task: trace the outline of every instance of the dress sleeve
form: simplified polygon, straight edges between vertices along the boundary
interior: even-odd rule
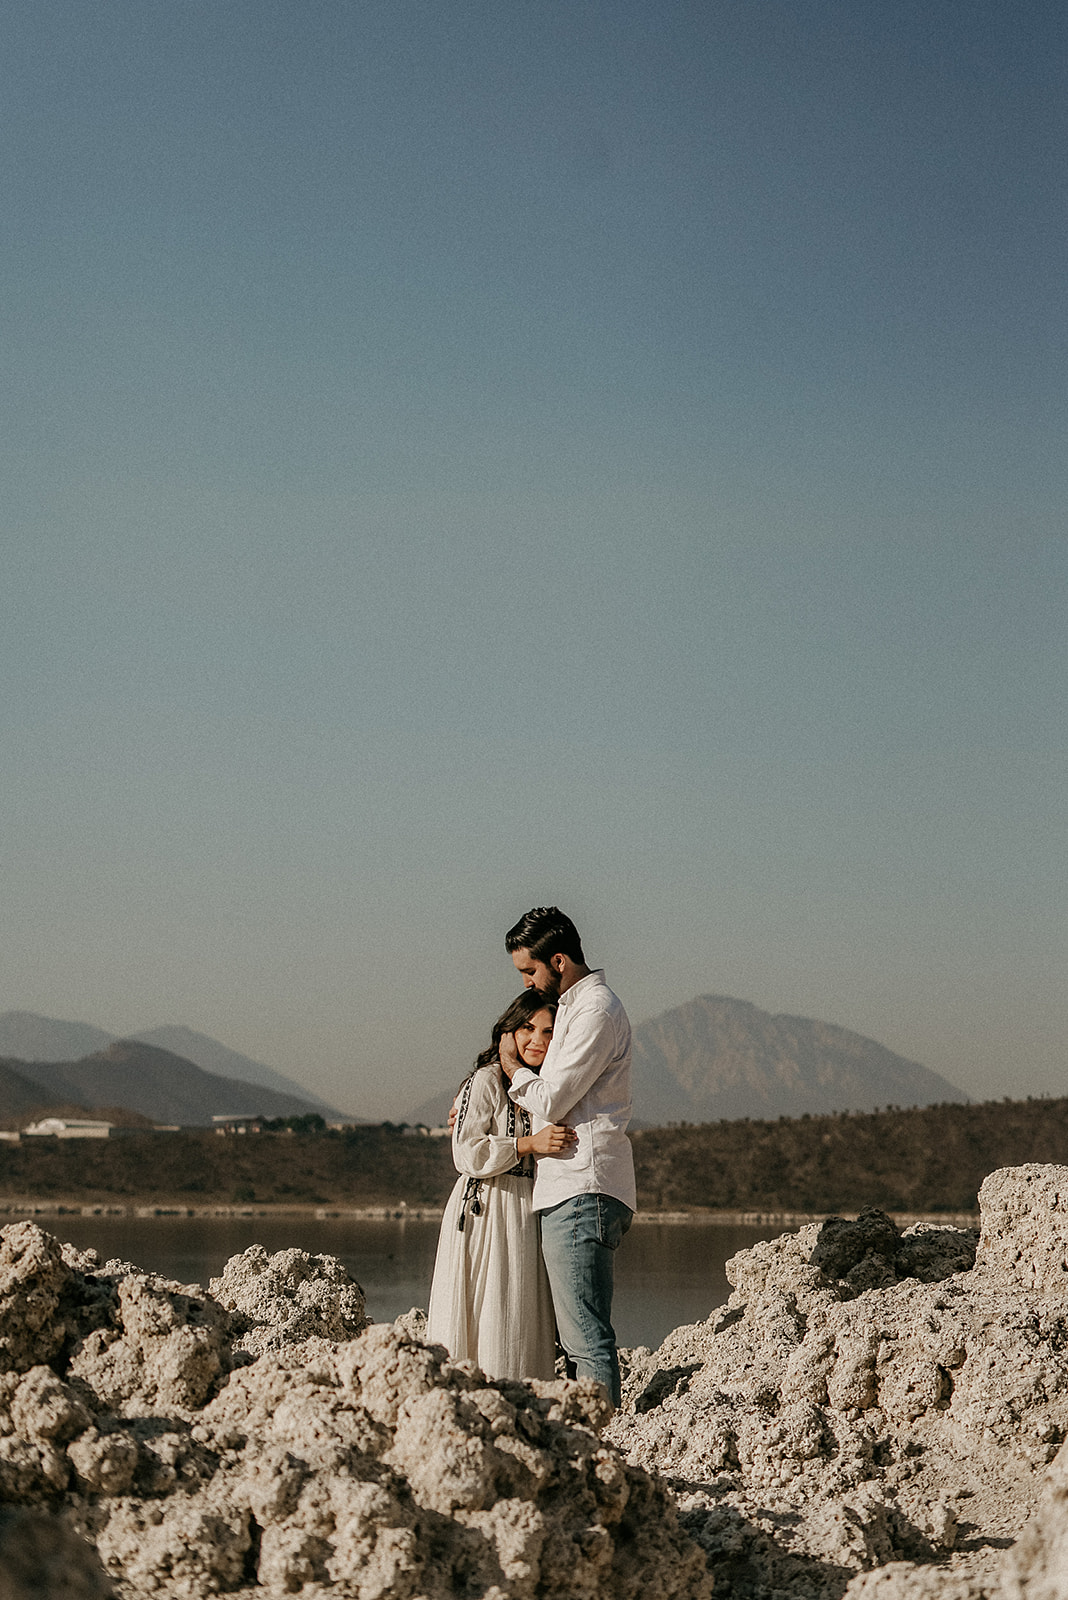
[[[503,1089],[497,1089],[490,1074],[479,1071],[465,1083],[461,1092],[458,1114],[452,1137],[453,1160],[458,1172],[468,1177],[488,1178],[506,1173],[516,1166],[519,1160],[515,1136],[504,1136],[493,1131],[498,1112],[506,1103]]]

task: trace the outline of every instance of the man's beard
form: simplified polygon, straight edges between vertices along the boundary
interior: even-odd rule
[[[540,998],[555,1003],[559,1001],[561,976],[553,970],[549,968],[549,978],[546,983],[536,988],[535,992]]]

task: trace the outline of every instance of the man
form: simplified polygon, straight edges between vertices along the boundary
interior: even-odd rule
[[[501,1066],[511,1081],[511,1097],[525,1109],[550,1123],[568,1123],[578,1139],[551,1161],[538,1161],[532,1204],[540,1215],[542,1246],[561,1343],[578,1376],[594,1377],[606,1386],[617,1409],[620,1403],[620,1375],[616,1341],[611,1319],[614,1252],[631,1222],[636,1202],[632,1150],[626,1131],[631,1112],[631,1030],[624,1008],[605,982],[604,972],[588,968],[574,923],[554,906],[530,910],[506,935],[505,944],[525,985],[559,1002],[554,1034],[539,1076],[520,1062],[511,1037],[505,1036],[500,1049]]]

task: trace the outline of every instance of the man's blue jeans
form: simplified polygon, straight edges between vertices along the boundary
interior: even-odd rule
[[[605,1194],[592,1193],[574,1196],[540,1213],[542,1251],[549,1280],[560,1343],[579,1377],[592,1377],[606,1386],[617,1409],[620,1403],[620,1374],[615,1335],[611,1320],[614,1274],[614,1253],[632,1220],[632,1212],[622,1201]]]

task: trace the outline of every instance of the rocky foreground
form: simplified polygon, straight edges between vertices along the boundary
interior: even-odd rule
[[[0,1230],[0,1588],[4,1600],[95,1600],[241,1595],[247,1600],[437,1600],[459,1595],[499,1600],[698,1600],[718,1596],[869,1600],[1049,1600],[1068,1589],[1068,1357],[1068,1167],[1032,1166],[996,1171],[981,1188],[982,1233],[919,1226],[902,1235],[880,1212],[814,1226],[739,1254],[728,1267],[733,1296],[704,1323],[676,1330],[658,1351],[629,1351],[624,1406],[612,1420],[596,1384],[491,1382],[419,1340],[419,1315],[368,1327],[360,1289],[333,1258],[250,1248],[205,1292],[72,1250],[25,1221]]]

